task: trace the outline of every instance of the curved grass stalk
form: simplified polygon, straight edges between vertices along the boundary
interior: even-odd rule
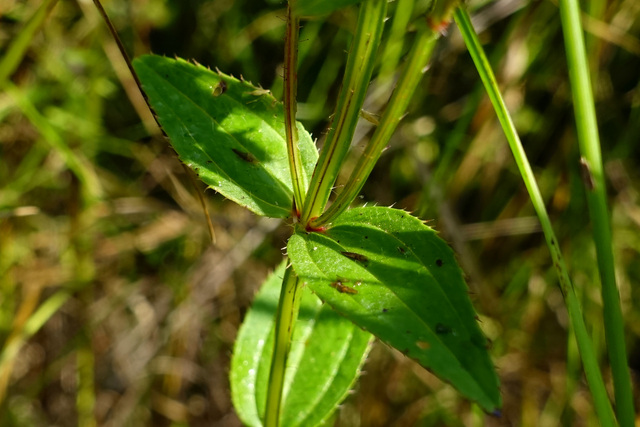
[[[310,223],[312,228],[319,227],[330,222],[348,208],[351,203],[357,196],[376,163],[382,152],[403,116],[415,90],[423,74],[438,35],[429,29],[421,28],[410,53],[409,58],[395,90],[383,114],[379,124],[352,172],[342,191],[328,209],[318,218]]]
[[[302,213],[301,218],[302,223],[306,225],[313,218],[320,216],[328,200],[331,191],[350,145],[374,66],[376,53],[380,42],[387,6],[387,0],[371,0],[361,3],[359,16],[354,38],[351,48],[334,118],[325,143],[321,151],[318,162],[310,183],[308,193]]]
[[[558,275],[560,288],[566,304],[575,334],[588,383],[592,393],[595,409],[602,426],[613,426],[617,425],[611,404],[608,398],[595,353],[582,316],[577,295],[571,281],[539,189],[519,137],[501,95],[494,75],[471,23],[468,13],[462,8],[458,8],[455,12],[455,20],[461,32],[501,124],[537,214]]]
[[[571,88],[575,113],[579,147],[582,156],[581,163],[586,176],[587,200],[590,216],[593,222],[593,232],[601,284],[606,340],[612,372],[617,416],[621,426],[634,427],[634,413],[633,396],[624,335],[624,322],[620,305],[620,297],[616,283],[611,231],[606,196],[606,187],[604,179],[599,137],[583,33],[581,26],[579,4],[574,0],[559,0],[560,13],[564,35]]]

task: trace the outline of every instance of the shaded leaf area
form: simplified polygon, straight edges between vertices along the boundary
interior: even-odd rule
[[[133,62],[149,101],[170,141],[182,161],[195,171],[205,183],[228,198],[260,215],[283,218],[290,215],[293,195],[285,142],[285,132],[282,106],[267,91],[240,80],[179,59],[174,59],[152,55],[144,55]],[[299,143],[304,169],[305,189],[317,158],[317,151],[309,135],[298,122]]]
[[[295,4],[295,11],[298,15],[305,16],[313,16],[326,15],[334,11],[347,6],[359,3],[362,0],[299,0],[293,4]]]
[[[468,296],[467,287],[453,253],[446,243],[438,237],[435,231],[404,211],[381,207],[354,208],[341,216],[324,234],[299,232],[290,239],[288,249],[295,271],[314,293],[343,315],[416,361],[455,387],[467,397],[479,403],[486,410],[493,413],[501,404],[497,377],[487,350],[487,342],[476,322],[475,313]]]
[[[303,288],[299,316],[293,336],[286,377],[281,422],[282,426],[312,426],[319,425],[330,416],[352,387],[369,350],[372,336],[338,314],[312,294],[308,288]],[[230,376],[233,402],[239,416],[247,426],[261,426],[266,400],[266,394],[274,336],[273,332],[274,318],[285,268],[283,262],[267,280],[258,294],[240,329],[235,345]]]

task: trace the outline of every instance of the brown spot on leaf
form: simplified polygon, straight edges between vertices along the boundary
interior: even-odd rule
[[[232,151],[242,160],[246,162],[254,164],[258,161],[256,157],[252,154],[248,152],[244,152],[240,150],[233,148],[232,147]]]
[[[422,341],[417,341],[416,343],[417,347],[423,350],[429,349],[430,345],[428,342]]]
[[[329,285],[337,290],[341,293],[353,294],[357,294],[358,292],[357,290],[348,286],[344,285],[342,280],[337,280]]]
[[[365,264],[368,262],[368,258],[364,255],[352,252],[348,252],[344,251],[340,253],[348,258],[362,263]]]

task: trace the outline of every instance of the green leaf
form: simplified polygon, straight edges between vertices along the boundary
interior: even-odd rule
[[[295,13],[300,16],[316,16],[328,14],[338,9],[359,3],[362,0],[298,0],[292,4],[294,4]]]
[[[293,193],[288,163],[282,106],[267,91],[253,86],[249,83],[179,59],[173,59],[152,55],[145,55],[132,62],[150,103],[171,143],[183,162],[193,169],[205,183],[228,198],[260,215],[283,218],[291,214]],[[318,156],[314,143],[301,124],[297,123],[305,180],[303,184],[306,189]]]
[[[281,421],[281,425],[289,427],[319,425],[330,416],[350,390],[366,357],[372,336],[360,329],[324,304],[307,289],[303,288],[298,320],[294,330],[286,377]],[[273,347],[273,336],[274,318],[285,268],[284,262],[267,280],[259,292],[240,329],[235,345],[230,374],[232,397],[238,415],[245,424],[251,426],[262,426],[261,419],[265,409],[267,384]]]
[[[296,273],[309,288],[338,312],[417,362],[451,384],[467,397],[479,403],[485,410],[492,412],[501,406],[498,380],[487,350],[487,341],[478,326],[462,273],[449,246],[437,236],[435,231],[404,211],[381,207],[354,208],[339,217],[323,234],[298,231],[289,241],[288,252]]]

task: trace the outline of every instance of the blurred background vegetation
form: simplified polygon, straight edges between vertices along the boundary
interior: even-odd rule
[[[59,0],[27,42],[25,51],[9,74],[0,78],[0,426],[239,426],[231,404],[227,375],[235,334],[258,286],[281,259],[291,225],[256,217],[195,182],[159,133],[91,0]],[[597,425],[551,262],[534,213],[501,130],[458,33],[453,26],[439,44],[407,115],[362,193],[362,202],[407,208],[426,219],[454,246],[465,271],[502,383],[504,407],[501,419],[484,415],[440,381],[394,350],[375,344],[361,380],[334,418],[338,426]],[[538,178],[572,276],[581,293],[585,315],[600,358],[606,367],[599,284],[580,169],[558,8],[552,0],[471,1],[475,25],[484,42]],[[616,261],[636,398],[639,409],[640,338],[640,3],[635,0],[589,0],[584,18],[610,195]],[[104,5],[131,56],[150,52],[187,58],[255,82],[281,96],[285,2],[270,0],[110,0]],[[299,75],[299,118],[321,141],[337,96],[356,13],[351,7],[326,17],[302,22]],[[398,39],[388,36],[365,109],[378,114],[388,97],[397,62],[408,51],[413,35],[409,24]],[[3,61],[42,3],[37,0],[0,0],[0,50]],[[198,193],[204,194],[217,238],[212,245]],[[354,157],[370,135],[371,125],[364,122],[355,136]],[[390,13],[412,1],[397,0],[390,4]]]

